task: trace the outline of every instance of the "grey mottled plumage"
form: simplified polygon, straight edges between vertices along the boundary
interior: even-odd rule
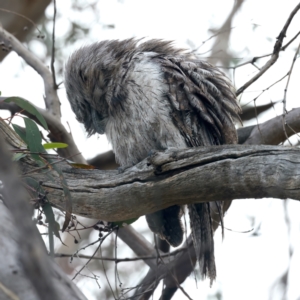
[[[145,158],[152,149],[163,150],[172,147],[179,148],[236,143],[237,137],[234,122],[240,112],[231,83],[218,69],[207,63],[196,58],[193,54],[174,48],[170,42],[158,40],[152,40],[139,44],[137,40],[129,39],[123,41],[111,40],[85,46],[73,53],[66,65],[65,74],[65,85],[69,100],[78,120],[83,123],[89,134],[106,133],[108,139],[111,143],[118,162],[123,167],[132,166]],[[214,257],[213,232],[211,215],[212,203],[188,205],[194,244],[201,271],[204,276],[208,275],[212,281],[216,275]],[[183,240],[183,231],[180,219],[182,213],[180,206],[175,206],[146,216],[150,229],[174,246],[178,246]],[[218,202],[216,206],[222,218],[222,202]]]

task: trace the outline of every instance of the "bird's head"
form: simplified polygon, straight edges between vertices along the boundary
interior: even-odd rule
[[[106,42],[101,42],[80,48],[71,55],[65,66],[65,86],[68,99],[75,114],[78,121],[84,124],[85,128],[89,135],[96,133],[104,134],[108,116],[108,112],[107,95],[109,90],[110,82],[115,71],[115,66],[112,62],[111,55]]]
[[[89,135],[96,133],[104,134],[109,115],[113,115],[117,105],[122,105],[122,101],[126,100],[127,94],[124,82],[125,82],[126,72],[132,58],[136,52],[136,46],[139,40],[131,39],[121,41],[115,40],[104,41],[83,47],[74,52],[70,57],[65,67],[65,85],[68,98],[72,108],[79,122],[83,123]]]

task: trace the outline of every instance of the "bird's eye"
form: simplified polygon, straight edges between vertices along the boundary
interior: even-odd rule
[[[79,75],[82,81],[85,82],[87,81],[87,77],[83,72],[81,69],[79,72]]]

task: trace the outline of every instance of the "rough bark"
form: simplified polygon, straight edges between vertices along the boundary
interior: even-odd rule
[[[1,267],[0,278],[0,298],[3,299],[58,299],[86,299],[79,290],[67,279],[63,273],[57,266],[48,256],[45,247],[36,227],[32,221],[32,207],[28,204],[27,194],[24,189],[18,176],[10,156],[5,148],[5,143],[1,135],[0,137],[0,189],[1,195],[0,206],[0,263]]]
[[[1,267],[0,278],[0,299],[5,300],[14,300],[18,299],[29,300],[33,300],[46,299],[45,294],[41,297],[38,296],[34,285],[25,271],[20,261],[20,251],[22,251],[24,258],[28,258],[28,254],[23,247],[20,247],[18,235],[19,227],[20,225],[13,221],[12,215],[5,205],[0,201],[0,254],[0,263]],[[49,299],[70,299],[68,300],[78,299],[82,300],[86,299],[78,289],[75,284],[70,281],[59,267],[53,262],[48,265],[48,276],[44,278],[38,277],[38,274],[36,274],[35,282],[39,284],[42,280],[47,282],[51,279],[56,292],[59,294],[59,298],[46,298]],[[39,252],[44,261],[49,259],[46,254]],[[26,236],[28,240],[32,241],[30,236],[27,232]],[[52,292],[49,296],[50,297],[54,296]],[[37,249],[38,245],[32,245]],[[32,267],[36,268],[33,263]]]
[[[222,147],[201,148],[167,153],[158,153],[149,166],[147,160],[121,174],[113,172],[106,173],[96,170],[80,170],[65,166],[62,170],[67,176],[74,204],[74,212],[90,217],[108,220],[119,220],[132,218],[164,208],[171,205],[220,200],[273,197],[282,199],[291,198],[300,200],[300,177],[298,170],[300,159],[300,150],[296,148],[277,146],[226,146]],[[57,180],[55,184],[48,180],[43,183],[44,188],[51,193],[51,202],[61,204],[62,198],[61,186]]]
[[[56,167],[60,168],[68,184],[73,204],[73,213],[87,217],[109,221],[119,221],[133,218],[177,204],[181,205],[198,202],[267,197],[300,199],[300,176],[297,171],[300,160],[300,149],[294,147],[242,145],[225,145],[221,146],[193,148],[174,151],[157,152],[147,159],[120,174],[116,171],[103,171],[95,169],[88,170],[74,167],[57,157],[50,156],[56,163]],[[55,171],[37,168],[29,156],[19,162],[23,177],[34,177],[38,182],[42,181],[42,186],[45,191],[49,192],[47,197],[53,204],[59,207],[64,207],[64,194],[60,177]],[[10,128],[2,121],[0,128],[8,143],[16,150],[22,143]],[[50,171],[52,176],[48,176]]]
[[[115,171],[86,170],[73,167],[64,162],[59,162],[59,167],[66,178],[73,202],[73,212],[86,217],[111,221],[119,221],[133,218],[165,208],[176,204],[180,205],[198,202],[238,199],[272,197],[284,199],[289,198],[300,200],[300,176],[298,172],[298,165],[300,161],[300,150],[294,147],[272,146],[247,146],[238,145],[234,146],[204,147],[175,151],[159,152],[131,168],[120,174]],[[47,173],[35,171],[36,167],[28,162],[22,161],[21,165],[24,176],[34,178],[42,183],[43,189],[49,192],[48,199],[54,204],[60,207],[64,207],[64,199],[61,181],[58,175],[53,172],[50,180]]]

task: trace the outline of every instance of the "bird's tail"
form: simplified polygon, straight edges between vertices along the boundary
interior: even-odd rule
[[[197,259],[199,263],[201,275],[205,278],[206,277],[210,277],[210,283],[212,284],[216,277],[216,270],[214,252],[214,246],[213,233],[214,233],[211,214],[211,203],[207,202],[208,203],[202,203],[192,204],[188,205],[190,221],[191,223],[192,236]],[[223,215],[222,208],[218,206],[219,204],[216,205],[220,208],[221,219]]]

